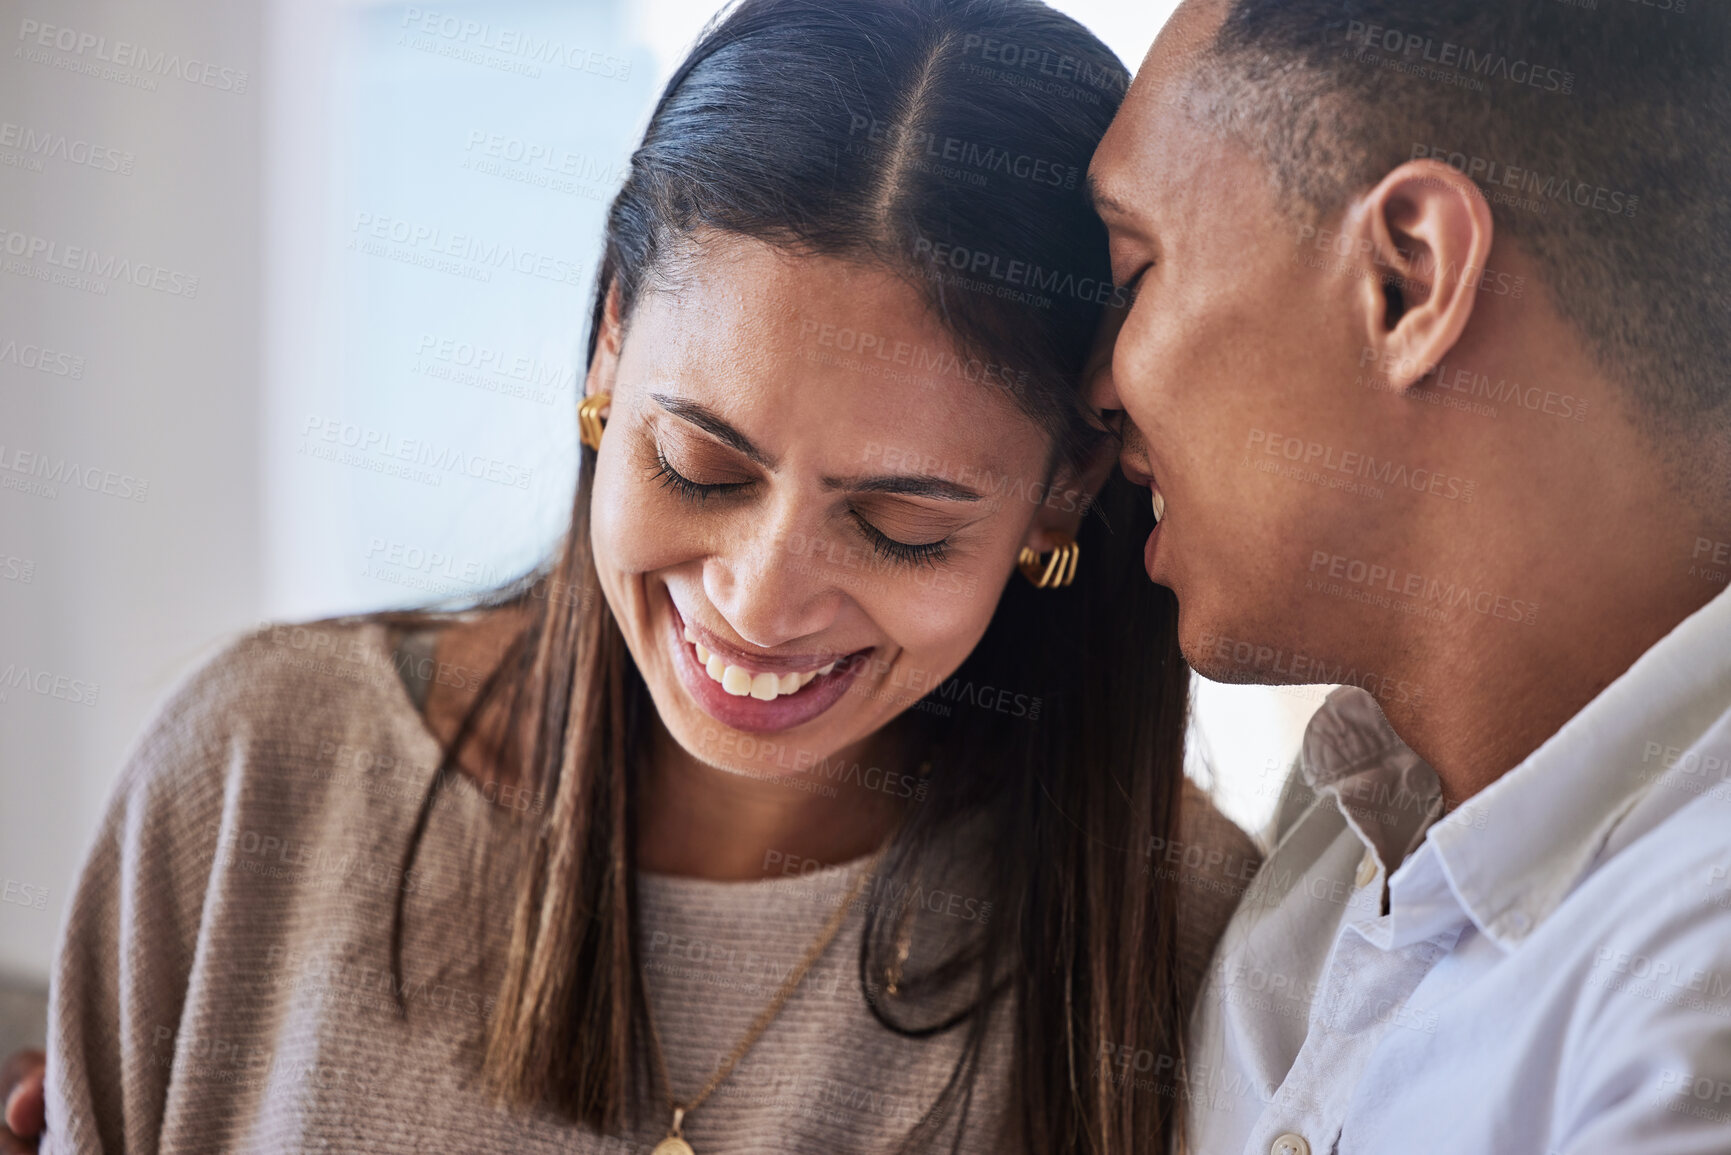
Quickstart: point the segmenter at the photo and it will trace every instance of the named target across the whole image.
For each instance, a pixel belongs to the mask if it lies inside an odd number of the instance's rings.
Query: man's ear
[[[1042,498],[1022,544],[1041,554],[1057,547],[1059,534],[1075,539],[1083,519],[1089,512],[1116,463],[1118,446],[1115,439],[1102,438],[1096,449],[1081,467],[1063,464],[1058,467],[1049,486],[1040,494]]]
[[[605,298],[600,331],[594,356],[588,368],[584,391],[585,397],[601,392],[612,393],[617,376],[618,361],[623,339],[623,323],[617,280],[610,284]]]
[[[1343,228],[1353,234],[1356,250],[1369,263],[1359,291],[1365,348],[1362,364],[1374,363],[1391,391],[1402,392],[1421,384],[1446,357],[1465,330],[1477,303],[1493,241],[1492,213],[1485,197],[1473,181],[1451,166],[1433,159],[1403,162],[1358,201]]]

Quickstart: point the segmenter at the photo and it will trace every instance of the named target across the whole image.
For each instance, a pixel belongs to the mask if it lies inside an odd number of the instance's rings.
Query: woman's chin
[[[678,725],[669,728],[675,739],[696,759],[725,772],[748,778],[771,780],[792,780],[809,775],[833,760],[841,745],[812,734],[811,740],[797,741],[786,733],[741,731],[721,724],[701,710],[691,708],[681,711]]]

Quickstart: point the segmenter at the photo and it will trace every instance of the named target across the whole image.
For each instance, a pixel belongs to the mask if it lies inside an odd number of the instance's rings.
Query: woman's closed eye
[[[890,537],[874,525],[857,510],[849,510],[850,514],[877,554],[908,564],[935,566],[945,559],[949,545],[948,537],[932,541],[916,543],[909,543]]]
[[[656,468],[652,474],[652,478],[684,499],[699,502],[713,496],[739,492],[752,484],[749,480],[704,482],[688,478],[669,462],[663,450],[658,445],[655,450]]]
[[[950,543],[947,536],[925,541],[907,541],[885,532],[859,509],[849,507],[848,516],[876,554],[902,563],[934,566],[945,559]],[[655,466],[651,478],[683,500],[701,504],[711,498],[740,494],[754,484],[754,479],[724,480],[700,480],[688,476],[670,461],[665,450],[658,444],[654,448]],[[692,473],[709,472],[687,467]]]

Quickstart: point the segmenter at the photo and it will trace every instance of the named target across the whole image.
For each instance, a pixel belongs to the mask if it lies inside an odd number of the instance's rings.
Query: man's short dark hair
[[[1229,0],[1229,13],[1196,71],[1197,114],[1230,131],[1270,164],[1283,202],[1312,219],[1335,210],[1407,160],[1432,155],[1468,173],[1488,197],[1499,234],[1514,236],[1539,263],[1558,309],[1580,332],[1608,375],[1622,383],[1658,431],[1690,426],[1724,439],[1731,403],[1731,186],[1731,0]]]

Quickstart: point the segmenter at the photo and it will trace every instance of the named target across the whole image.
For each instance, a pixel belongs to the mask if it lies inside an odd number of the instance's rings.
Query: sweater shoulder
[[[249,771],[262,760],[312,741],[315,734],[342,733],[344,718],[379,718],[412,709],[392,661],[385,626],[375,621],[358,619],[305,625],[271,624],[252,629],[220,646],[180,680],[155,711],[122,770],[115,789],[124,795],[170,790],[183,804],[236,783],[227,780]]]
[[[1188,778],[1183,783],[1177,844],[1155,851],[1153,867],[1175,874],[1179,899],[1179,955],[1183,986],[1190,998],[1198,994],[1216,948],[1243,895],[1263,860],[1254,840],[1216,807],[1207,793]]]

